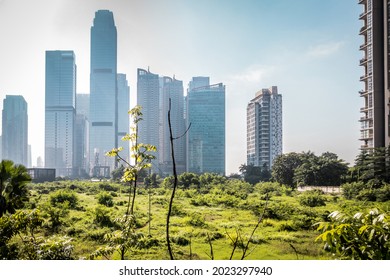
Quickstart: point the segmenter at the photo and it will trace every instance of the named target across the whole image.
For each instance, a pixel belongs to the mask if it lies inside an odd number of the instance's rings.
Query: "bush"
[[[348,183],[341,185],[341,188],[343,196],[347,199],[352,199],[356,198],[360,191],[361,191],[365,188],[365,184],[362,182],[354,182],[352,183]]]
[[[99,225],[102,226],[110,227],[114,225],[112,221],[110,216],[110,212],[108,208],[104,206],[98,205],[94,210],[94,222]]]
[[[68,203],[69,207],[73,209],[74,209],[77,207],[78,203],[78,199],[77,195],[73,191],[63,190],[59,190],[50,195],[50,202],[52,206],[56,206],[59,204]]]
[[[390,199],[390,185],[388,184],[386,184],[380,188],[375,190],[376,200],[382,202],[389,201]]]
[[[318,190],[311,190],[305,192],[301,195],[298,198],[301,205],[305,206],[314,207],[321,206],[325,206],[326,204],[326,198],[323,196],[323,192]]]
[[[112,207],[114,205],[113,196],[109,193],[104,191],[100,193],[99,193],[97,197],[99,205],[100,204],[108,207]]]

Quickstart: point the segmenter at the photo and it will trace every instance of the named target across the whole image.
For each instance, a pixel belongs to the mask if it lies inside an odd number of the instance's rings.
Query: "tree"
[[[15,165],[12,161],[8,160],[4,160],[0,162],[0,218],[7,212],[13,214],[18,209],[22,208],[28,200],[28,191],[26,186],[31,180],[26,168],[22,165]]]
[[[258,166],[254,166],[253,164],[245,165],[247,164],[243,164],[239,167],[239,171],[243,174],[244,178],[245,181],[251,184],[255,184],[261,181],[261,168]]]
[[[318,223],[317,230],[323,232],[315,239],[325,243],[324,249],[333,253],[339,258],[346,259],[371,260],[388,260],[390,257],[390,245],[389,241],[390,233],[389,217],[385,213],[380,213],[378,209],[374,209],[364,213],[359,212],[352,216],[347,215],[336,211],[329,215],[331,222],[324,222]]]
[[[138,124],[142,119],[141,106],[137,106],[132,109],[129,112],[130,117],[132,118],[133,124],[131,127],[131,133],[126,135],[121,139],[124,141],[131,141],[131,156],[134,160],[134,164],[129,162],[120,156],[120,152],[124,149],[121,147],[113,149],[109,152],[105,154],[109,156],[116,157],[118,161],[122,161],[125,166],[124,173],[122,177],[122,181],[126,182],[133,183],[133,191],[132,195],[133,196],[129,195],[128,207],[125,215],[133,214],[134,210],[134,206],[136,193],[137,183],[139,174],[146,169],[151,167],[151,161],[156,157],[151,153],[156,151],[156,147],[152,145],[138,142]],[[132,201],[130,200],[132,197]]]
[[[131,133],[124,136],[122,140],[131,142],[131,156],[135,162],[133,163],[129,162],[120,156],[120,152],[124,149],[121,147],[113,149],[105,155],[114,157],[125,165],[124,173],[122,177],[122,181],[132,184],[132,194],[130,193],[126,212],[121,221],[122,226],[120,230],[106,238],[110,244],[107,249],[109,251],[98,250],[94,256],[99,255],[103,255],[113,251],[114,249],[120,251],[121,259],[124,260],[125,254],[131,246],[135,247],[137,238],[132,238],[139,235],[135,231],[135,224],[134,209],[138,178],[143,171],[151,167],[151,161],[156,157],[151,153],[156,152],[156,147],[152,145],[138,142],[138,124],[142,119],[141,106],[137,106],[129,111],[130,118],[131,117],[134,124],[130,127]]]
[[[293,188],[295,187],[294,180],[295,170],[302,164],[303,160],[301,155],[297,153],[291,152],[293,153],[284,154],[277,157],[274,161],[272,166],[272,170],[271,174],[273,179],[280,184],[283,184]]]
[[[191,187],[191,186],[195,186],[198,187],[200,183],[199,176],[197,174],[189,172],[184,172],[178,176],[179,184],[181,186],[185,189],[187,189]]]

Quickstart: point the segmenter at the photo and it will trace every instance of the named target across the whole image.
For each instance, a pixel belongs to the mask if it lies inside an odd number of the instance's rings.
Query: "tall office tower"
[[[137,69],[137,104],[142,107],[143,120],[138,123],[138,143],[150,144],[156,146],[159,150],[159,76],[150,72],[149,70]],[[158,164],[159,163],[158,152],[154,153],[156,159],[152,161],[152,169],[151,169],[153,173],[159,173]]]
[[[23,97],[19,95],[6,95],[6,97],[3,101],[2,122],[2,159],[12,160],[16,164],[21,164],[27,167],[28,161],[28,124],[27,103]]]
[[[76,95],[76,72],[75,55],[73,51],[46,51],[45,97],[45,167],[52,168],[56,168],[56,176],[71,176],[74,160],[74,132]]]
[[[119,154],[130,163],[130,145],[129,141],[122,141],[122,137],[129,133],[129,125],[130,125],[128,112],[130,109],[130,88],[125,74],[117,74],[118,106],[118,146],[123,147],[123,151]]]
[[[187,135],[187,171],[196,173],[213,172],[211,173],[225,174],[225,87],[222,83],[211,85],[204,85],[200,87],[194,87],[196,77],[189,83],[189,90],[187,96],[187,126],[191,125]]]
[[[116,167],[116,162],[114,158],[105,156],[105,153],[117,147],[117,72],[117,32],[112,11],[100,10],[95,13],[95,17],[91,29],[91,42],[90,97],[90,112],[89,116],[90,124],[90,161],[93,176],[99,176],[110,177],[110,171]]]
[[[247,164],[257,166],[271,168],[274,160],[277,156],[282,154],[282,95],[278,93],[277,87],[274,86],[269,89],[263,89],[256,93],[256,97],[250,101],[247,107]]]
[[[89,173],[89,118],[88,120],[89,112],[89,94],[76,94],[76,108],[75,131],[75,136],[74,155],[75,153],[74,167],[75,177],[86,177]]]
[[[386,146],[390,144],[390,114],[389,110],[390,90],[390,81],[389,77],[390,65],[390,20],[389,16],[390,2],[382,0],[359,0],[359,4],[363,4],[364,8],[362,15],[360,13],[360,18],[363,22],[363,26],[360,30],[360,35],[364,36],[364,41],[360,48],[364,53],[364,57],[360,61],[360,65],[364,67],[364,74],[360,79],[364,84],[364,88],[360,91],[360,95],[364,100],[364,105],[359,111],[364,115],[360,118],[361,126],[361,135],[360,139],[362,142],[361,149],[367,149]]]
[[[173,164],[171,150],[170,133],[168,120],[169,102],[171,106],[170,116],[172,132],[173,137],[178,139],[174,140],[174,153],[177,173],[180,174],[186,171],[186,153],[185,148],[186,142],[184,133],[185,131],[184,106],[184,97],[183,82],[169,77],[162,77],[161,105],[160,128],[160,145],[159,149],[160,169],[164,175],[173,175]]]

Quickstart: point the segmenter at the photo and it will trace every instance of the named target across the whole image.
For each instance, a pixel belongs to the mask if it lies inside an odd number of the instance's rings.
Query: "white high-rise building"
[[[269,89],[263,89],[256,93],[256,97],[250,101],[247,107],[247,164],[257,166],[271,168],[274,160],[277,156],[282,154],[282,95],[278,93],[277,87],[274,86]]]

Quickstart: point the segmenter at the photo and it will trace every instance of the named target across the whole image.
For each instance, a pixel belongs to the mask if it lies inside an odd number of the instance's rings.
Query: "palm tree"
[[[0,163],[0,217],[2,217],[6,212],[11,213],[15,213],[16,209],[22,208],[24,205],[24,203],[28,201],[28,191],[26,186],[31,180],[26,168],[22,165],[14,165],[13,161],[7,160],[2,160]]]

